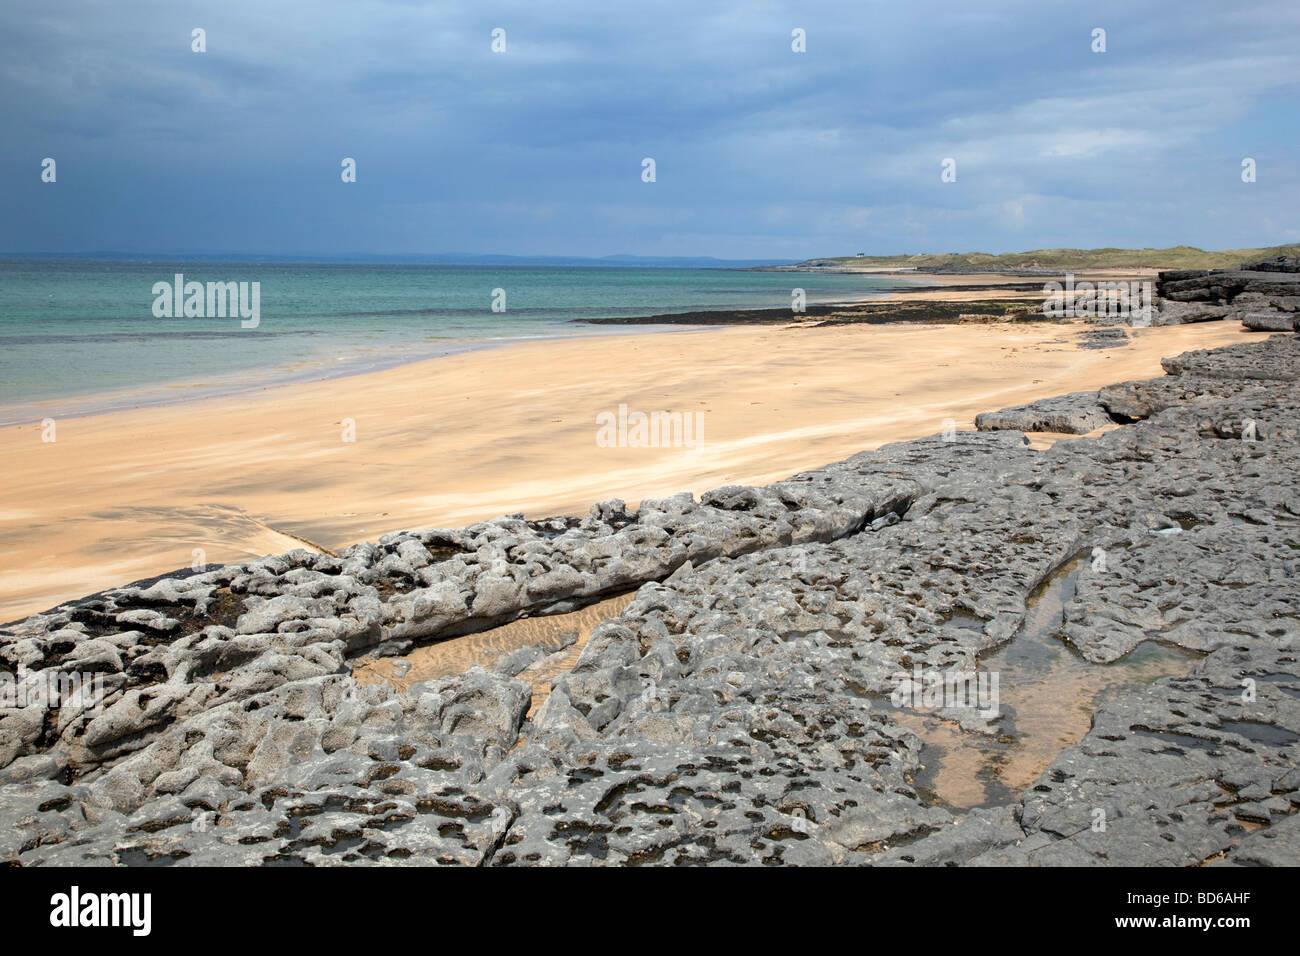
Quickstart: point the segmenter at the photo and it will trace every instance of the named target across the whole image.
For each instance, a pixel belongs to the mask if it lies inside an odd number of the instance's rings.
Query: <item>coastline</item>
[[[1161,356],[1253,338],[1237,324],[1219,323],[1140,330],[1121,348],[1094,351],[1075,347],[1081,327],[1029,324],[842,326],[822,328],[755,327],[546,340],[407,364],[379,372],[222,398],[59,421],[56,443],[41,443],[39,425],[0,427],[0,446],[14,477],[0,497],[0,619],[11,620],[95,590],[189,566],[198,548],[208,562],[222,563],[303,546],[333,550],[401,528],[458,525],[506,513],[581,514],[598,499],[650,497],[735,483],[764,483],[890,441],[937,433],[947,418],[968,429],[979,411],[1159,373]],[[700,410],[705,428],[703,449],[599,448],[594,417],[623,403],[636,410]],[[355,420],[357,442],[341,442],[342,421]],[[888,381],[868,373],[874,368],[891,370]]]
[[[137,390],[114,390],[25,403],[0,406],[0,428],[37,423],[46,418],[84,418],[119,412],[166,407],[246,396],[259,392],[372,374],[417,363],[534,342],[630,334],[626,330],[613,328],[606,330],[544,335],[460,340],[433,348],[420,348],[414,343],[402,349],[390,349],[387,357],[360,361],[354,360],[345,365],[320,363],[317,368],[295,371],[272,366],[255,369],[236,380],[216,385],[194,380],[160,383]],[[667,325],[632,329],[631,334],[650,332],[661,333],[681,331],[684,326]]]
[[[193,275],[209,278],[227,268],[268,289],[267,312],[245,327],[198,315],[159,317],[130,303],[157,278],[160,263],[75,261],[67,268],[42,269],[41,262],[7,263],[0,258],[0,424],[74,416],[231,394],[368,372],[446,354],[516,342],[622,333],[623,327],[584,323],[585,319],[637,315],[637,325],[667,332],[689,324],[676,318],[689,310],[715,310],[720,322],[747,305],[779,306],[791,299],[787,277],[724,269],[549,269],[466,267],[393,267],[239,262],[206,266]],[[837,276],[802,280],[810,304],[845,303],[912,282],[908,280]],[[486,291],[497,286],[502,296],[489,310]],[[175,263],[169,268],[181,275],[191,264]]]
[[[462,527],[396,533],[332,556],[293,551],[95,595],[2,628],[4,656],[33,671],[23,688],[69,670],[100,675],[104,706],[44,697],[8,716],[0,787],[18,822],[0,849],[6,863],[215,865],[680,863],[954,865],[1295,865],[1300,850],[1296,636],[1296,503],[1288,496],[1300,446],[1294,420],[1299,336],[1284,334],[1163,357],[1159,376],[985,413],[998,420],[1065,409],[1074,420],[1102,407],[1122,424],[1038,451],[1016,427],[891,443],[760,486],[732,485],[625,506],[606,500],[584,517],[531,522],[512,516]]]
[[[808,304],[801,314],[786,308],[738,308],[693,310],[639,315],[569,319],[535,335],[454,339],[439,342],[415,341],[329,360],[321,354],[285,365],[259,366],[218,381],[189,378],[154,383],[136,388],[76,393],[49,399],[0,405],[0,427],[34,424],[45,419],[82,418],[96,415],[250,395],[262,391],[364,375],[449,356],[541,341],[746,326],[782,327],[792,325],[842,324],[957,323],[967,307],[993,311],[1042,299],[1042,277],[1016,273],[921,273],[898,271],[840,269],[833,271],[915,282],[915,286],[880,291],[867,297],[821,298]],[[1151,270],[1080,270],[1079,277],[1146,277]],[[1016,321],[1045,321],[1032,312],[1018,316]],[[734,271],[814,271],[783,269]]]
[[[8,82],[0,232],[0,867],[11,872],[11,923],[58,936],[187,944],[235,872],[273,920],[221,912],[216,925],[301,945],[315,934],[342,942],[318,889],[463,868],[852,868],[895,923],[924,923],[938,906],[976,927],[990,918],[989,872],[1014,893],[1021,938],[1258,940],[1287,920],[1272,868],[1300,868],[1300,199],[1295,187],[1296,9],[1160,3],[1085,11],[1054,4],[779,7],[731,2],[637,7],[342,4],[289,16],[239,2],[163,14],[130,5],[11,3],[0,12]],[[904,869],[930,869],[924,892],[898,885]],[[422,939],[420,920],[385,936]]]

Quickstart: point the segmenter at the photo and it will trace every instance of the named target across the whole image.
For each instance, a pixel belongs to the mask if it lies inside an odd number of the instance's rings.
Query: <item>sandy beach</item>
[[[1239,323],[1213,323],[1135,330],[1124,348],[1078,349],[1080,327],[1037,324],[851,326],[819,329],[739,328],[534,342],[415,363],[371,374],[269,389],[253,394],[57,421],[54,442],[44,442],[39,424],[0,429],[8,480],[0,497],[0,620],[14,619],[88,593],[201,561],[220,563],[298,547],[334,550],[399,529],[459,525],[515,511],[531,517],[584,512],[597,500],[620,497],[628,502],[733,483],[765,483],[887,442],[939,432],[947,418],[968,429],[977,413],[1076,390],[1162,374],[1160,357],[1254,338]],[[699,412],[703,429],[700,449],[601,447],[596,440],[596,417],[622,404],[633,410]]]

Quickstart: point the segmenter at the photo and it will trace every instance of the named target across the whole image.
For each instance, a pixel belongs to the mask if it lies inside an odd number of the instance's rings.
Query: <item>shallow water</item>
[[[404,265],[322,263],[23,260],[0,257],[0,423],[163,403],[269,385],[355,374],[429,357],[518,340],[647,331],[657,327],[595,326],[573,322],[585,318],[639,316],[713,309],[789,308],[792,285],[805,286],[808,303],[860,300],[915,281],[877,276],[737,271],[730,269]],[[155,283],[174,283],[177,273],[187,282],[246,282],[259,284],[259,323],[246,329],[238,317],[154,317]],[[492,311],[495,289],[504,290],[503,311]]]

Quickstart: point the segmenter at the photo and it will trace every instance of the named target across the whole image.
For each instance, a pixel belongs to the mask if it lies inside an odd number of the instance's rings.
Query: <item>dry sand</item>
[[[0,494],[0,621],[14,619],[81,595],[193,563],[233,561],[312,543],[333,550],[398,529],[459,525],[513,511],[533,516],[584,512],[596,500],[621,496],[629,502],[731,483],[765,483],[891,441],[937,433],[947,417],[967,429],[978,412],[1123,380],[1159,376],[1161,356],[1258,337],[1233,322],[1139,330],[1123,349],[1076,349],[1077,327],[1040,324],[849,326],[821,329],[737,328],[537,342],[425,361],[367,375],[269,389],[249,395],[61,420],[54,443],[43,443],[39,425],[0,427],[0,450],[7,480]],[[702,412],[703,449],[598,447],[595,416],[622,403],[634,410]],[[356,442],[342,441],[344,419],[355,421]]]

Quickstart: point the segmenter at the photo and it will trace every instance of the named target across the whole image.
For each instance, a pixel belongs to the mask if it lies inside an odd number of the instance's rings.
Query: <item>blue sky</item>
[[[1256,247],[1300,240],[1300,4],[1292,2],[918,2],[870,0],[843,3],[553,2],[116,2],[5,0],[0,15],[0,252],[230,252],[326,255],[470,252],[530,255],[703,255],[740,258],[1108,246]],[[357,159],[357,183],[340,182],[342,157]],[[57,161],[57,183],[39,180],[44,157]],[[1241,182],[1242,158],[1257,160],[1257,182]],[[206,30],[207,53],[190,51],[194,27]],[[941,183],[941,161],[957,161],[957,182]],[[657,182],[641,181],[643,157],[655,158]],[[1095,27],[1106,29],[1107,52],[1090,51]],[[491,52],[491,31],[506,30],[506,53]],[[806,53],[790,50],[795,27],[806,30]]]

